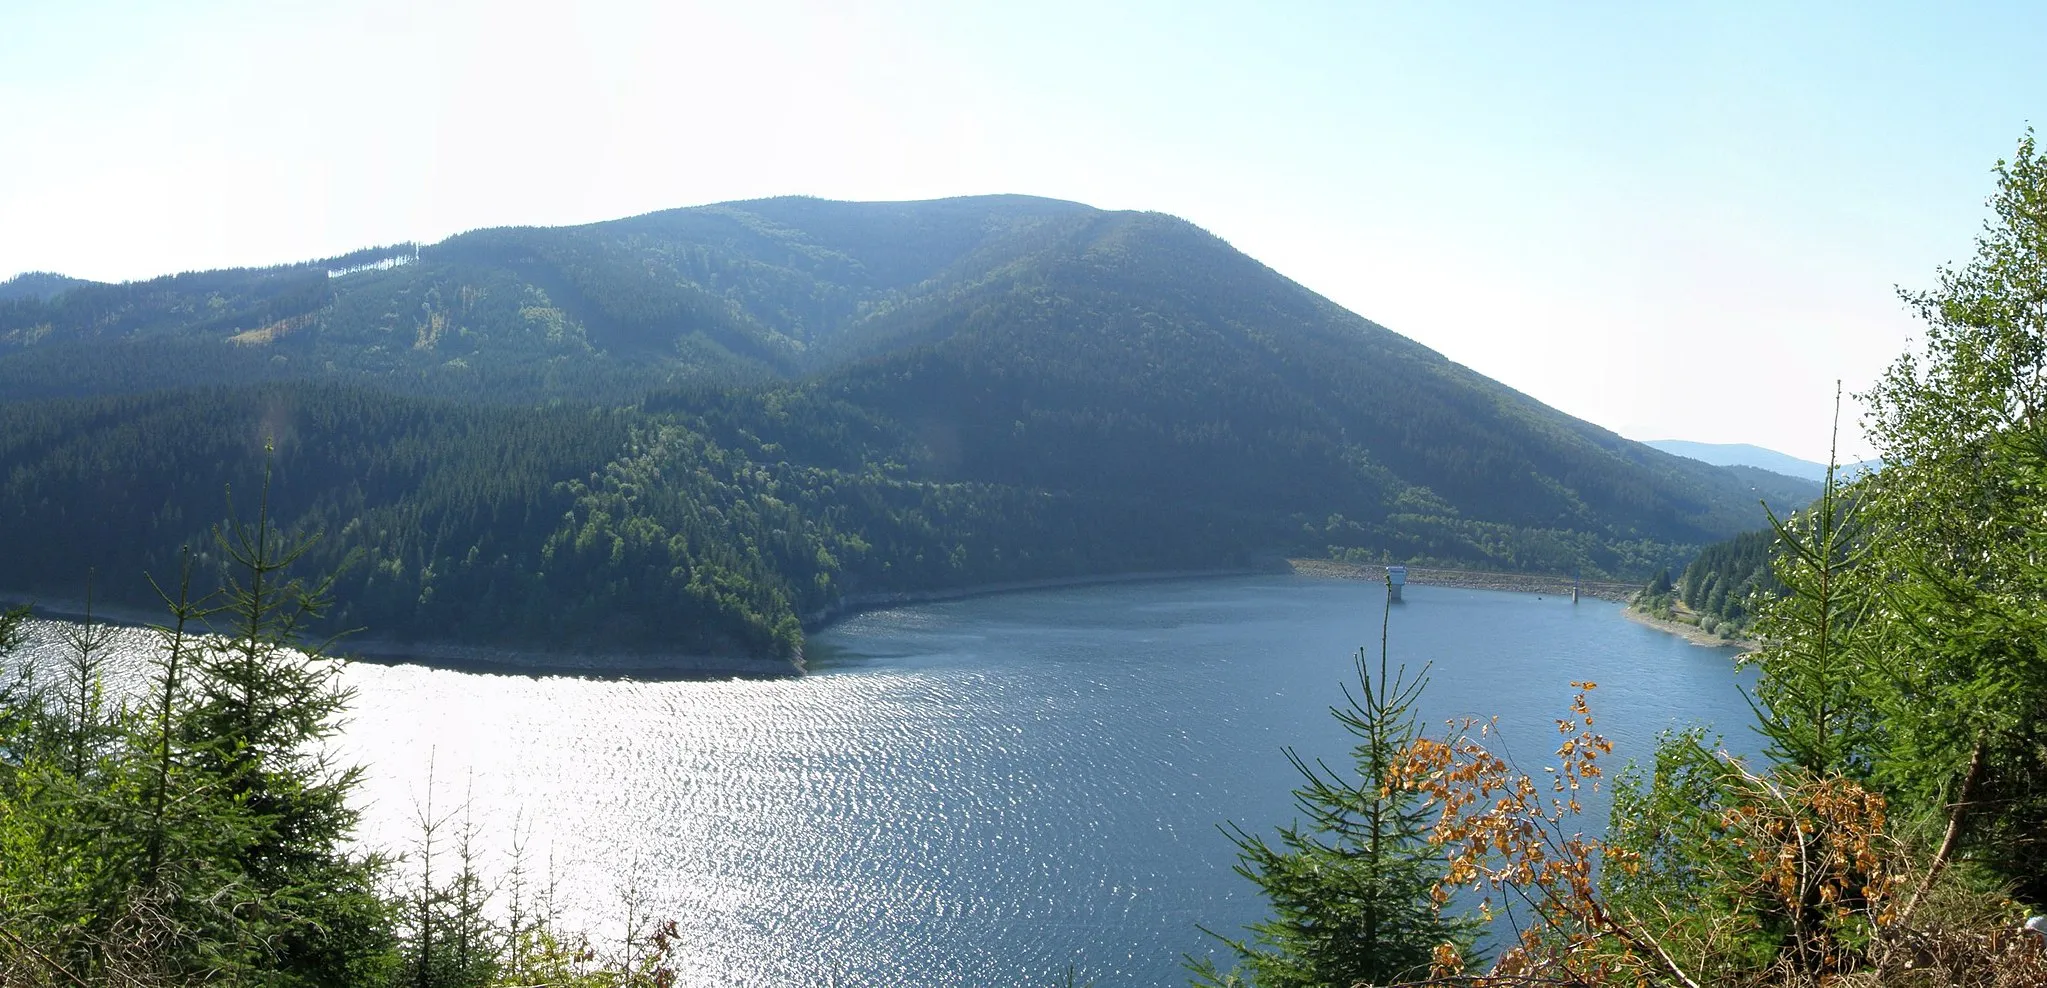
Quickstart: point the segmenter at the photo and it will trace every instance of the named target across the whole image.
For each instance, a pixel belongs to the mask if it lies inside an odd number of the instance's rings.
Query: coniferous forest
[[[324,628],[370,627],[378,638],[504,646],[792,657],[806,628],[851,599],[1015,581],[1133,572],[1256,568],[1302,554],[1637,579],[1764,520],[1758,502],[1803,503],[1815,490],[1804,481],[1670,457],[1554,411],[1327,302],[1182,220],[1004,195],[910,204],[778,199],[677,210],[577,228],[491,230],[269,269],[196,272],[119,285],[27,274],[0,286],[0,591],[76,601],[91,575],[103,600],[134,607],[185,548],[207,555],[206,531],[271,468],[273,509],[289,529],[324,533],[312,561],[340,573]]]

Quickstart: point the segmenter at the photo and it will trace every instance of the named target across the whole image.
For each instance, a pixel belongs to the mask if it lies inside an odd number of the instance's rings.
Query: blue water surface
[[[1073,975],[1102,986],[1184,984],[1183,955],[1212,949],[1197,925],[1233,932],[1264,913],[1253,886],[1231,871],[1235,851],[1218,827],[1229,820],[1261,833],[1294,817],[1286,746],[1341,764],[1352,744],[1328,713],[1364,644],[1377,656],[1383,588],[1373,583],[1277,576],[1108,585],[982,597],[861,614],[813,638],[813,676],[786,681],[644,682],[476,674],[409,666],[350,665],[345,676],[358,693],[344,751],[370,768],[361,796],[368,842],[403,852],[420,817],[463,808],[489,866],[502,876],[522,846],[530,896],[552,876],[555,904],[572,922],[612,938],[646,917],[673,918],[681,928],[680,979],[690,985],[1054,985]],[[1596,680],[1593,704],[1620,757],[1647,753],[1660,730],[1710,721],[1738,748],[1754,747],[1731,650],[1699,647],[1626,620],[1614,603],[1413,585],[1390,618],[1391,661],[1433,667],[1424,720],[1499,716],[1508,748],[1531,771],[1545,765],[1576,680]]]

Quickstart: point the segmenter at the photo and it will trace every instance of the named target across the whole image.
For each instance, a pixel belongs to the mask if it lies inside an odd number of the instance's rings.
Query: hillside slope
[[[534,642],[557,648],[635,647],[787,653],[801,645],[800,621],[846,596],[1121,571],[1238,566],[1298,553],[1638,577],[1762,520],[1758,501],[1803,503],[1811,484],[1667,455],[1546,407],[1323,299],[1181,219],[1000,195],[917,204],[782,199],[675,210],[574,228],[504,228],[271,269],[195,273],[124,285],[71,284],[0,300],[0,412],[16,435],[0,445],[0,585],[73,596],[82,571],[161,570],[179,545],[203,545],[224,483],[246,491],[260,473],[264,436],[275,434],[285,517],[329,531],[335,556],[366,559],[345,616],[384,635]]]

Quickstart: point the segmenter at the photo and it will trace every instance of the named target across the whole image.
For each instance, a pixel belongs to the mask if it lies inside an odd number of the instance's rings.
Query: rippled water
[[[542,872],[551,856],[563,906],[602,935],[618,932],[627,899],[682,926],[684,984],[1006,985],[1063,983],[1067,970],[1101,985],[1185,984],[1181,955],[1210,947],[1195,924],[1232,932],[1263,912],[1217,825],[1229,819],[1261,831],[1292,817],[1284,746],[1339,759],[1350,747],[1328,714],[1359,645],[1377,642],[1380,588],[1372,584],[1260,577],[1117,585],[988,597],[863,614],[814,639],[814,676],[789,681],[626,682],[468,674],[409,666],[351,665],[346,677],[360,691],[347,746],[371,769],[363,795],[370,840],[403,847],[431,771],[439,810],[464,797],[499,860],[516,829]],[[1701,648],[1629,622],[1609,603],[1415,586],[1391,620],[1394,662],[1435,663],[1425,716],[1499,715],[1528,768],[1539,768],[1575,678],[1599,681],[1593,703],[1620,753],[1645,752],[1659,729],[1708,720],[1750,747],[1730,651]]]

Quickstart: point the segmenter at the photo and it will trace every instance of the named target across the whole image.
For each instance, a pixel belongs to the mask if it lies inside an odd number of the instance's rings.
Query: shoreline
[[[524,676],[529,677],[560,676],[593,679],[655,681],[795,678],[806,674],[801,653],[788,659],[677,653],[601,653],[534,651],[499,646],[373,641],[337,643],[337,649],[347,661],[386,666],[413,665],[471,674]]]
[[[1738,655],[1744,655],[1756,650],[1758,642],[1746,637],[1727,639],[1688,623],[1662,619],[1628,606],[1621,611],[1628,619],[1651,629],[1680,637],[1694,645],[1705,647],[1738,649]]]
[[[827,607],[803,616],[805,634],[821,631],[840,621],[862,613],[902,606],[950,601],[1019,592],[1141,582],[1164,582],[1237,576],[1280,575],[1290,571],[1276,567],[1263,568],[1247,567],[1219,569],[1151,571],[1048,578],[973,585],[953,589],[848,595]]]
[[[1574,583],[1573,577],[1550,574],[1534,574],[1407,566],[1408,584],[1566,596],[1571,593]],[[1356,564],[1314,559],[1289,559],[1289,563],[1297,574],[1305,576],[1378,582],[1384,580],[1385,566],[1380,564]],[[1633,585],[1607,581],[1575,581],[1581,596],[1626,604],[1637,588]]]
[[[579,652],[521,649],[517,647],[367,638],[335,642],[335,660],[388,666],[413,665],[473,674],[531,676],[567,676],[596,679],[674,680],[765,679],[802,677],[807,671],[802,651],[787,659],[738,655],[643,652]],[[1286,573],[1278,567],[1151,571],[1048,578],[975,585],[950,589],[851,595],[802,618],[806,637],[857,614],[898,607],[1028,591],[1129,583]],[[77,621],[86,615],[83,600],[42,597],[0,589],[0,605],[29,604],[36,619]],[[116,626],[146,628],[161,622],[162,616],[138,608],[95,604],[91,610],[94,621]]]
[[[85,619],[87,608],[84,601],[66,598],[47,598],[12,590],[0,590],[0,610],[20,606],[29,606],[31,618],[76,621]],[[164,620],[165,615],[133,607],[95,603],[90,609],[94,622],[113,626],[143,628],[152,627]]]
[[[409,664],[472,674],[658,680],[770,679],[801,677],[807,672],[802,651],[787,659],[729,655],[645,652],[566,652],[444,642],[414,642],[374,638],[336,643],[337,660],[389,666]],[[1298,557],[1273,566],[1115,573],[1001,582],[938,590],[849,595],[801,619],[807,637],[864,612],[1021,592],[1131,583],[1288,574],[1313,578],[1382,581],[1385,567]],[[1566,576],[1409,566],[1410,584],[1563,596],[1570,594],[1574,580]],[[1752,650],[1755,644],[1747,639],[1725,640],[1686,623],[1665,621],[1624,606],[1621,611],[1630,620],[1703,646]],[[0,591],[0,605],[30,603],[37,619],[76,620],[85,616],[83,601]],[[117,626],[150,627],[162,618],[138,608],[96,604],[92,609],[95,620]],[[1609,581],[1579,581],[1580,595],[1627,605],[1637,588]]]
[[[803,675],[802,653],[788,659],[659,652],[558,652],[444,642],[414,642],[372,638],[335,641],[332,660],[389,666],[410,664],[468,673],[534,676],[569,676],[602,679],[686,680],[786,678]],[[68,598],[42,598],[16,591],[0,589],[0,607],[30,604],[32,619],[78,621],[85,617],[85,602]],[[152,628],[164,620],[164,616],[136,608],[95,603],[91,609],[95,623],[128,628]]]

